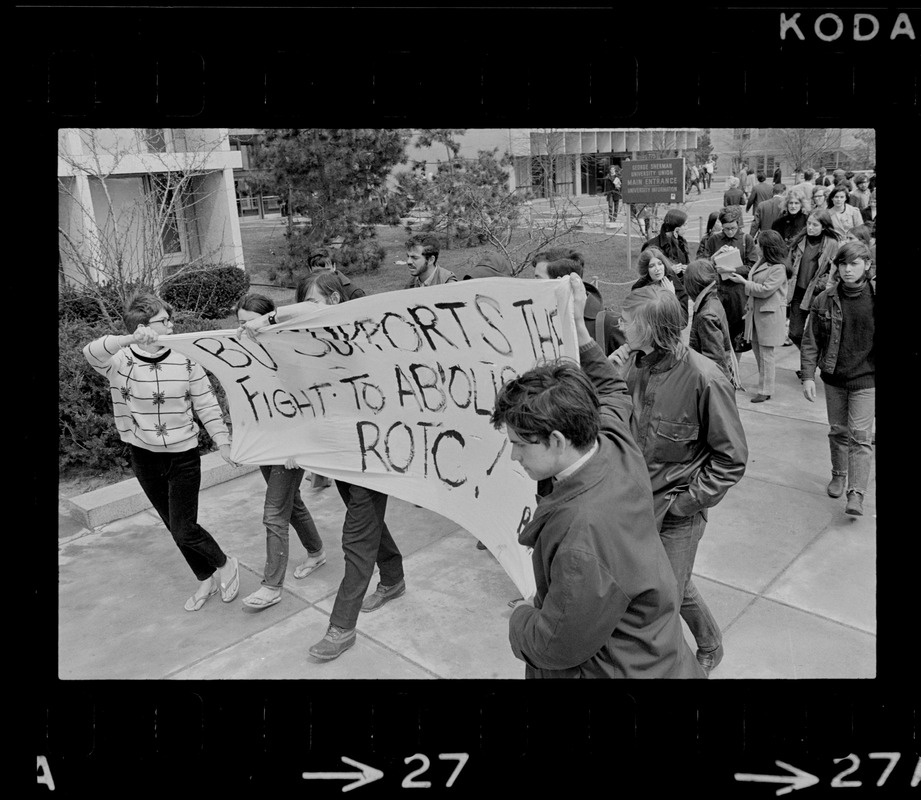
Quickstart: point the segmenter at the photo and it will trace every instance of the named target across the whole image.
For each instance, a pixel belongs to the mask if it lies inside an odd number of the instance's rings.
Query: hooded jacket
[[[526,663],[526,678],[705,678],[683,636],[675,578],[656,529],[649,478],[641,455],[629,432],[630,401],[614,368],[606,360],[596,342],[580,347],[581,366],[596,387],[601,405],[601,434],[598,449],[585,465],[560,482],[542,481],[537,485],[540,495],[534,517],[518,537],[521,544],[531,548],[536,582],[534,605],[518,605],[509,621],[509,639],[514,654]]]

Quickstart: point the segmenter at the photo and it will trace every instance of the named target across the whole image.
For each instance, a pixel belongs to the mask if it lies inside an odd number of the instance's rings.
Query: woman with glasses
[[[127,329],[134,332],[126,335],[105,335],[84,346],[83,353],[89,364],[109,381],[116,426],[121,440],[129,445],[132,465],[140,486],[172,535],[182,555],[200,583],[184,605],[185,611],[199,611],[209,598],[220,591],[223,602],[230,603],[237,595],[240,585],[238,558],[226,556],[212,536],[197,521],[201,473],[198,418],[217,445],[224,460],[233,465],[230,455],[230,435],[206,374],[200,365],[158,343],[159,337],[172,333],[172,307],[157,296],[145,293],[133,296],[123,317]]]

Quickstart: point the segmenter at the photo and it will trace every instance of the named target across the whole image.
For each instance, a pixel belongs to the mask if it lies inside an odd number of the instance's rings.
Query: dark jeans
[[[388,496],[376,491],[336,480],[336,486],[347,508],[343,527],[342,544],[345,560],[345,573],[337,594],[330,620],[331,624],[346,630],[355,628],[363,599],[370,583],[375,563],[380,567],[380,583],[390,587],[403,579],[402,556],[384,521]]]
[[[201,463],[197,448],[178,453],[156,453],[132,445],[130,449],[133,469],[141,487],[171,534],[177,546],[193,572],[200,581],[204,581],[226,564],[227,557],[209,532],[197,523],[198,503],[201,479]]]
[[[666,514],[663,521],[660,536],[677,580],[678,595],[681,600],[680,614],[688,626],[695,639],[699,650],[706,652],[714,650],[721,644],[721,633],[719,626],[693,582],[691,576],[699,541],[707,523],[701,511],[689,517],[678,517]]]
[[[322,541],[312,517],[300,496],[300,487],[304,473],[303,468],[286,469],[284,465],[261,465],[260,470],[267,484],[264,507],[263,523],[266,528],[266,561],[262,585],[277,588],[283,587],[289,554],[289,522],[309,555],[315,555],[323,549]]]

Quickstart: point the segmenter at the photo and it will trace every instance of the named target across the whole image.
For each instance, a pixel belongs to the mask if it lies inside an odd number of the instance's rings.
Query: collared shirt
[[[577,472],[597,451],[599,446],[596,440],[591,449],[571,465],[553,477],[554,483],[564,480]]]

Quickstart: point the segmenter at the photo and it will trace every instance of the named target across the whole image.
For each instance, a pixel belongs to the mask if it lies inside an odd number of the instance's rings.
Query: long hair
[[[759,243],[762,253],[762,260],[767,263],[772,264],[785,264],[789,251],[788,247],[783,238],[777,231],[771,230],[766,230],[761,232],[759,239]]]
[[[830,238],[837,242],[841,239],[834,227],[830,213],[825,209],[816,209],[810,213],[807,219],[807,226],[809,219],[814,219],[820,223],[821,227],[820,237],[824,238]],[[807,235],[807,229],[805,226],[794,238],[789,245],[791,250],[799,244]]]
[[[669,233],[685,224],[688,217],[687,213],[680,209],[669,209],[664,216],[660,229],[660,233]]]
[[[680,303],[673,292],[655,285],[650,284],[631,291],[622,302],[622,314],[629,317],[641,345],[652,345],[679,358],[688,350],[680,337],[687,324],[682,316]]]
[[[637,265],[638,272],[641,277],[648,277],[650,261],[655,258],[661,261],[665,267],[665,271],[668,276],[673,279],[675,274],[672,262],[658,247],[650,247],[641,252],[638,258]]]
[[[709,259],[697,259],[690,262],[686,268],[683,276],[684,286],[690,298],[694,301],[709,284],[717,280],[718,274],[714,265]]]

